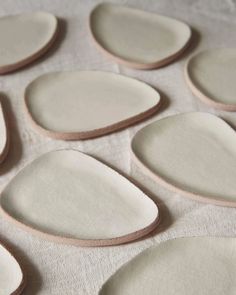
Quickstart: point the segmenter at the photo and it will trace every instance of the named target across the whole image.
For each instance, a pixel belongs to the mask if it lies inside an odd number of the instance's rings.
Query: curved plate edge
[[[193,56],[186,62],[184,69],[184,76],[186,83],[191,91],[193,95],[200,99],[201,101],[210,106],[217,109],[225,111],[229,111],[231,112],[236,111],[236,105],[230,104],[226,104],[214,101],[213,99],[206,95],[196,86],[195,85],[191,78],[191,76],[189,73],[189,66],[192,59],[193,58],[199,54],[197,54]]]
[[[15,255],[14,251],[12,251],[11,247],[8,246],[3,242],[1,240],[0,244],[2,247],[6,249],[10,256],[12,256],[18,265],[21,271],[22,275],[22,279],[20,284],[14,292],[9,295],[18,295],[22,294],[22,293],[26,286],[27,281],[26,277],[26,273],[24,269],[22,267]]]
[[[215,205],[219,206],[230,207],[236,207],[236,200],[235,202],[231,201],[224,201],[219,199],[213,198],[211,198],[194,193],[187,191],[184,190],[172,184],[167,181],[162,177],[155,173],[143,163],[142,162],[134,152],[132,147],[134,138],[138,132],[133,136],[131,143],[130,148],[131,157],[134,162],[140,169],[144,171],[144,173],[154,181],[160,184],[164,187],[172,191],[173,192],[180,194],[185,197],[192,199],[192,200]],[[219,117],[215,116],[216,117],[221,120],[230,128],[234,131],[232,127]]]
[[[116,170],[112,168],[100,161],[99,162],[103,165],[107,167],[105,168],[111,169],[121,177],[125,178],[130,184],[135,186],[144,193],[147,198],[151,201],[156,208],[157,215],[155,219],[152,223],[145,227],[137,231],[119,237],[107,239],[89,239],[69,238],[57,235],[50,234],[39,230],[34,228],[19,221],[13,217],[6,211],[2,207],[0,202],[0,213],[9,221],[18,227],[30,233],[43,239],[58,243],[84,247],[96,247],[111,246],[123,244],[131,242],[139,239],[147,235],[157,228],[161,221],[160,214],[160,208],[158,204],[141,189],[135,184]],[[19,171],[21,171],[29,165],[27,165]],[[86,156],[91,157],[91,156],[85,154]],[[95,161],[99,161],[97,160],[92,157]],[[0,194],[0,200],[2,196]],[[33,162],[32,160],[29,164]]]
[[[188,40],[187,41],[180,50],[169,56],[157,62],[149,63],[140,63],[129,61],[120,57],[119,57],[105,49],[97,40],[93,32],[91,23],[92,15],[95,10],[99,5],[98,5],[91,11],[88,22],[88,29],[91,37],[94,43],[101,53],[105,54],[108,57],[113,61],[130,68],[142,70],[151,70],[160,68],[165,66],[171,63],[180,57],[190,45],[192,37],[192,31],[190,26],[181,20],[180,22],[184,24],[188,27],[190,31],[190,35]],[[148,12],[146,13],[150,13],[152,12]]]
[[[53,34],[46,44],[40,49],[36,52],[30,56],[18,62],[0,67],[0,75],[8,74],[9,73],[13,72],[30,64],[41,57],[43,55],[49,50],[54,43],[58,36],[59,30],[58,24],[58,20],[56,16],[52,14],[49,14],[54,17],[55,21],[55,30]]]
[[[27,85],[25,89],[24,98],[24,103],[23,101],[24,107],[25,112],[33,128],[43,135],[49,137],[60,140],[82,140],[91,139],[99,137],[123,130],[124,129],[136,124],[148,118],[153,115],[160,109],[161,103],[163,99],[158,91],[148,84],[144,82],[137,79],[122,75],[123,76],[128,78],[133,79],[141,83],[143,83],[147,86],[153,88],[159,95],[159,101],[152,107],[143,112],[136,115],[123,120],[111,125],[102,128],[98,128],[93,130],[81,132],[57,132],[46,129],[36,122],[30,112],[27,102],[26,92],[28,87],[31,83]]]

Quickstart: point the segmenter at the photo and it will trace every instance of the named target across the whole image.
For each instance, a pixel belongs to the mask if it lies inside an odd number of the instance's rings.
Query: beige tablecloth
[[[149,122],[171,114],[196,110],[200,110],[218,114],[236,127],[236,113],[219,112],[206,106],[191,94],[185,83],[183,76],[183,67],[189,55],[202,49],[220,47],[236,47],[236,0],[157,0],[143,1],[139,0],[117,1],[124,4],[174,17],[187,22],[192,26],[194,33],[194,48],[188,50],[184,56],[174,63],[159,70],[147,71],[141,71],[124,68],[112,62],[98,52],[88,34],[87,24],[89,12],[100,1],[72,0],[0,0],[0,15],[5,15],[34,10],[45,10],[53,13],[59,17],[61,30],[59,39],[56,45],[47,55],[32,65],[15,73],[0,77],[0,90],[8,107],[8,116],[11,121],[11,146],[9,155],[6,161],[0,168],[0,188],[2,189],[19,170],[33,159],[48,151],[60,148],[74,148],[93,155],[130,175],[149,190],[162,206],[163,219],[162,232],[141,241],[122,246],[102,248],[80,248],[47,242],[23,231],[0,217],[0,239],[13,246],[28,275],[28,284],[25,293],[29,295],[38,294],[87,294],[91,295],[96,294],[101,285],[117,268],[140,252],[144,249],[163,240],[181,236],[192,236],[209,235],[236,236],[236,209],[225,208],[194,202],[167,190],[152,181],[141,172],[130,160],[129,147],[131,138],[137,130]],[[66,142],[53,140],[39,135],[30,126],[22,108],[22,101],[24,88],[30,81],[39,75],[51,71],[72,69],[96,69],[112,71],[140,79],[152,85],[161,91],[165,105],[156,116],[136,126],[114,134],[96,139],[79,142]]]

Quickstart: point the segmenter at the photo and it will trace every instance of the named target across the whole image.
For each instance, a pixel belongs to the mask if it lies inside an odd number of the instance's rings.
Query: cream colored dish
[[[137,164],[145,170],[152,178],[171,189],[183,195],[199,201],[225,206],[236,207],[236,183],[235,179],[236,171],[236,135],[234,130],[225,122],[221,119],[211,114],[198,112],[192,112],[171,116],[154,122],[140,130],[134,137],[132,141],[132,154]]]
[[[236,73],[236,48],[224,48],[222,49],[214,49],[201,52],[191,58],[188,62],[185,69],[185,75],[187,83],[193,93],[204,102],[209,105],[216,108],[228,111],[236,111],[236,85],[235,81]]]
[[[210,294],[219,295],[225,294],[232,295],[236,294],[236,286],[235,282],[236,270],[236,240],[232,238],[194,237],[195,238],[180,238],[164,242],[157,246],[149,249],[143,252],[118,270],[103,286],[98,295],[141,295],[145,294],[152,295],[156,294],[161,295],[197,295],[195,294],[208,295]]]
[[[0,245],[0,295],[17,295],[21,294],[25,286],[25,280],[23,272],[19,264],[15,258],[8,249],[6,249],[1,243]]]
[[[70,72],[59,72],[46,74],[39,77],[28,85],[25,92],[25,99],[26,111],[29,116],[31,122],[36,129],[43,134],[57,139],[70,140],[86,139],[99,136],[119,130],[146,118],[156,112],[160,104],[160,96],[158,92],[148,85],[140,81],[124,76],[112,73],[99,71],[72,71]]]
[[[2,102],[0,100],[0,163],[2,163],[7,155],[9,147],[9,138],[7,124],[5,114],[4,114]]]
[[[146,195],[132,183],[112,169],[91,157],[74,150],[61,150],[48,153],[38,158],[18,173],[2,192],[0,201],[2,214],[19,226],[46,239],[58,242],[81,246],[101,246],[121,244],[135,240],[147,234],[157,227],[159,220],[159,211],[157,205]]]
[[[120,64],[139,69],[149,69],[161,67],[171,62],[181,55],[186,48],[191,38],[191,30],[189,26],[182,22],[169,17],[147,12],[132,8],[109,3],[98,4],[92,12],[90,16],[90,28],[91,34],[98,47],[111,58]]]
[[[0,37],[1,41],[0,54],[0,74],[4,74],[18,69],[30,63],[46,52],[52,44],[54,42],[57,30],[57,20],[55,16],[49,13],[43,12],[30,12],[22,14],[9,16],[0,17]]]

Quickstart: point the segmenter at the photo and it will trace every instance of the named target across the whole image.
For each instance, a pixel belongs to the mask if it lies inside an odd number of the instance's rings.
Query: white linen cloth
[[[97,294],[99,288],[106,279],[119,267],[144,249],[167,239],[183,236],[199,236],[203,235],[224,236],[236,236],[236,209],[219,207],[189,200],[180,195],[171,192],[148,178],[131,162],[129,153],[130,141],[135,132],[150,122],[168,115],[183,112],[194,111],[205,111],[220,115],[236,128],[236,114],[217,111],[205,105],[197,98],[193,96],[187,87],[183,75],[183,70],[186,60],[191,54],[204,49],[220,47],[236,47],[236,37],[235,33],[236,19],[236,0],[168,0],[154,0],[146,1],[132,0],[115,2],[177,18],[190,24],[194,30],[194,42],[195,47],[175,62],[158,70],[142,71],[125,68],[116,64],[100,53],[94,45],[88,33],[88,16],[92,8],[101,1],[83,0],[23,0],[19,1],[11,0],[0,0],[0,16],[35,10],[47,10],[60,18],[61,30],[59,40],[55,46],[43,57],[27,67],[16,72],[0,77],[0,86],[1,96],[7,105],[7,114],[10,121],[11,143],[10,151],[5,162],[0,168],[0,189],[2,189],[19,170],[32,160],[45,152],[61,148],[74,148],[92,155],[129,175],[152,193],[154,199],[158,200],[162,207],[163,223],[163,231],[144,240],[121,246],[101,248],[81,248],[57,244],[40,239],[22,230],[0,217],[0,239],[13,246],[16,254],[26,271],[28,283],[24,294],[28,295],[39,294],[73,294],[90,295]],[[24,113],[23,106],[23,95],[24,89],[28,83],[39,75],[52,71],[71,70],[96,69],[110,71],[123,74],[140,79],[159,89],[166,104],[157,115],[135,126],[113,134],[96,139],[84,141],[66,142],[54,140],[41,136],[32,129]]]

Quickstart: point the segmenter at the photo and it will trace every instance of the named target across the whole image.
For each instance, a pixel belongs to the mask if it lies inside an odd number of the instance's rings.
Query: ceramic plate
[[[171,116],[155,122],[141,129],[134,137],[132,143],[132,153],[137,164],[145,170],[149,175],[162,184],[181,194],[200,201],[219,205],[236,207],[236,183],[235,179],[236,171],[236,135],[234,130],[225,122],[221,119],[211,114],[198,112],[193,112]]]
[[[184,51],[188,44],[191,36],[191,31],[190,27],[182,22],[169,17],[143,11],[128,7],[107,3],[103,3],[94,8],[90,16],[90,30],[94,40],[100,49],[115,61],[130,67],[141,69],[148,69],[157,68],[169,63],[175,59]]]
[[[187,83],[194,94],[199,98],[209,105],[216,108],[228,111],[236,111],[236,85],[235,81],[236,73],[236,49],[231,49],[226,48],[222,49],[217,49],[205,51],[198,54],[191,58],[188,62],[186,66],[185,73]]]
[[[16,295],[21,294],[25,286],[25,280],[24,275],[20,266],[14,256],[1,244],[0,245],[0,295]]]
[[[0,38],[1,42],[0,53],[0,74],[4,74],[20,68],[33,61],[47,51],[55,39],[57,28],[57,19],[51,14],[44,12],[30,12],[22,14],[9,16],[0,17]]]
[[[2,193],[0,201],[3,215],[9,218],[18,225],[44,238],[67,244],[86,246],[101,246],[125,243],[140,238],[153,230],[159,222],[159,212],[156,204],[146,195],[132,183],[112,169],[91,157],[74,150],[61,150],[48,153],[40,157],[24,168],[7,186]]]
[[[236,239],[230,238],[197,237],[195,238],[181,238],[164,242],[153,248],[146,250],[122,267],[105,283],[98,295],[141,295],[145,294],[152,295],[156,294],[161,295],[194,295],[198,294],[205,295],[221,295],[223,294],[232,295],[236,294],[236,286],[235,282],[236,268]]]
[[[25,99],[26,111],[29,116],[31,122],[37,130],[46,135],[58,139],[69,140],[86,139],[103,135],[123,128],[142,120],[156,112],[159,106],[160,100],[160,96],[158,92],[148,85],[137,80],[120,75],[107,72],[95,71],[76,71],[72,72],[62,72],[46,74],[38,78],[28,85],[25,92]]]
[[[7,126],[6,119],[4,114],[3,107],[1,101],[0,102],[0,163],[3,162],[8,152],[9,146],[9,139]]]

